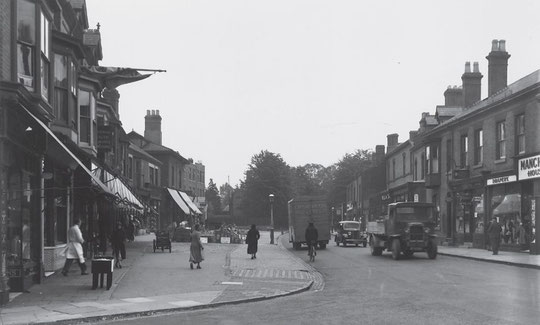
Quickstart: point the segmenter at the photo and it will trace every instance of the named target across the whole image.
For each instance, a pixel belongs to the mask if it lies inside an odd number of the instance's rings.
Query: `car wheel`
[[[414,253],[414,252],[410,250],[407,250],[403,252],[404,256],[408,258],[412,257]]]
[[[358,247],[360,245],[357,243],[355,243],[355,246]]]
[[[401,252],[401,244],[399,239],[394,239],[392,242],[392,258],[395,260],[399,260]]]

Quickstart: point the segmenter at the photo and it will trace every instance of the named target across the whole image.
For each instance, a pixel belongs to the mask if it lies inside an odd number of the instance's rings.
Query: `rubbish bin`
[[[106,289],[109,290],[112,285],[113,274],[114,268],[114,257],[110,256],[96,256],[92,261],[91,267],[93,279],[92,284],[92,289],[96,289],[98,285],[98,276],[100,280],[100,287],[103,288],[104,276],[107,273],[107,284]]]

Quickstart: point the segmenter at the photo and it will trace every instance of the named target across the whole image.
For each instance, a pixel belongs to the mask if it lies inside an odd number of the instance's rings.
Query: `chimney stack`
[[[507,76],[508,60],[510,56],[506,50],[505,40],[492,40],[492,48],[490,54],[486,58],[488,61],[488,97],[503,89],[507,86]]]
[[[445,102],[445,106],[450,107],[462,107],[463,105],[463,90],[461,87],[455,86],[448,86],[447,90],[444,92]]]
[[[376,145],[375,149],[374,160],[376,165],[377,165],[381,164],[384,160],[385,152],[385,146],[383,145]]]
[[[387,135],[387,152],[389,152],[395,147],[398,145],[398,139],[399,135],[396,133],[392,134]]]
[[[104,100],[111,105],[111,106],[118,117],[119,117],[119,100],[120,96],[119,92],[115,89],[104,88],[102,95]]]
[[[479,71],[478,62],[473,62],[473,70],[471,73],[471,67],[470,62],[466,62],[465,67],[465,71],[462,77],[463,99],[463,106],[466,108],[471,106],[475,103],[481,100],[481,80],[483,76]]]
[[[159,114],[159,109],[156,115],[156,110],[147,110],[147,114],[145,117],[145,126],[144,137],[148,140],[157,144],[162,145],[162,141],[161,122],[162,118]]]

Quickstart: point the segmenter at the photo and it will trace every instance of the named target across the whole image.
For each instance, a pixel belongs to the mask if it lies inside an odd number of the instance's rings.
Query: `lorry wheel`
[[[428,244],[427,250],[427,254],[430,260],[431,259],[435,259],[437,256],[437,244],[433,241],[435,240],[430,240]]]
[[[367,245],[367,241],[364,241],[363,244],[364,249]]]
[[[301,246],[301,244],[299,243],[293,243],[293,247],[295,250],[299,250]]]
[[[398,239],[394,239],[392,242],[392,258],[395,260],[399,260],[401,252],[401,247],[400,240]]]
[[[339,248],[339,241],[336,240],[336,244]]]
[[[326,247],[326,243],[319,243],[320,250],[321,249],[325,249]]]
[[[346,247],[347,245],[346,240],[343,240],[342,243],[343,247]]]
[[[355,246],[358,247],[360,245],[357,243],[355,243]]]
[[[407,250],[403,252],[404,256],[408,258],[412,257],[414,253],[414,252],[410,250]]]

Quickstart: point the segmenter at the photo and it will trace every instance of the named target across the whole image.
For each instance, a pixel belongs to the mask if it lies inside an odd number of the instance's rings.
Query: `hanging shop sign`
[[[112,128],[105,126],[103,126],[98,128],[97,141],[98,139],[98,148],[105,151],[110,151],[112,148],[112,138],[113,136],[112,132]]]
[[[536,155],[528,158],[523,158],[518,161],[518,174],[519,180],[522,180],[540,177],[540,155]]]
[[[507,183],[518,181],[516,175],[508,175],[510,176],[505,176],[488,179],[487,180],[487,186],[489,186]]]

